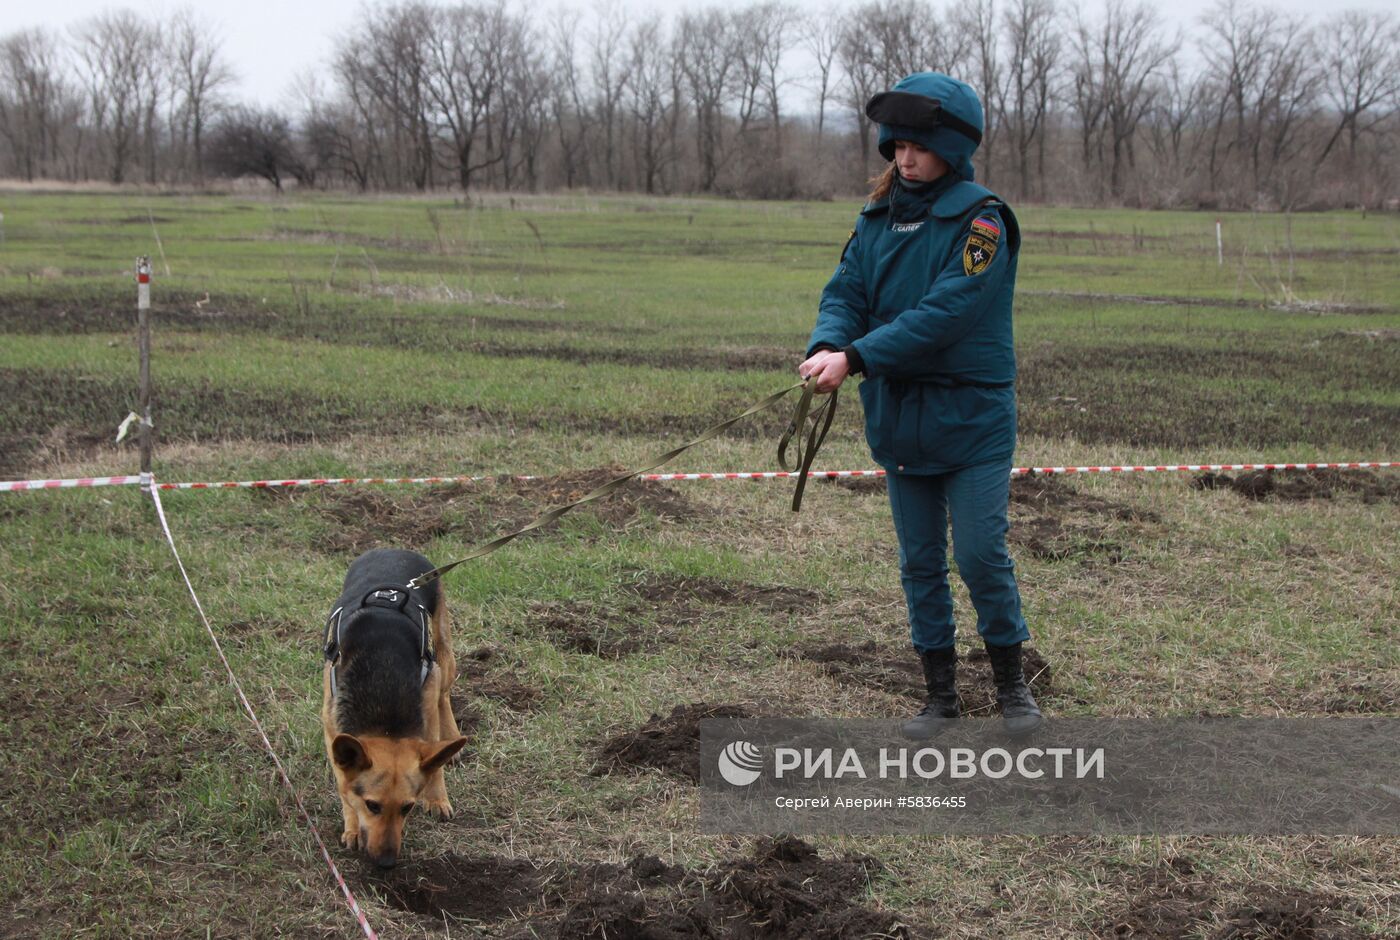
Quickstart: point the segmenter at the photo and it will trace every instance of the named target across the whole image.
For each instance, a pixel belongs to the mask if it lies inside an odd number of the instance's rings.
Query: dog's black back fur
[[[398,549],[373,549],[359,556],[349,567],[340,597],[333,608],[344,606],[347,612],[341,631],[341,661],[337,671],[336,719],[340,731],[354,735],[366,734],[390,737],[423,736],[423,728],[420,644],[421,633],[416,619],[383,607],[359,607],[367,594],[379,588],[402,585],[435,567],[427,558],[415,552]],[[410,592],[414,599],[434,614],[440,600],[440,586],[436,581]]]

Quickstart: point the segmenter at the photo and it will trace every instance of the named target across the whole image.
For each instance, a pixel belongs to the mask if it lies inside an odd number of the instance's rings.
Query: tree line
[[[249,174],[283,186],[369,190],[552,190],[581,187],[653,194],[700,193],[779,199],[853,194],[881,165],[864,102],[910,72],[933,68],[968,80],[983,100],[987,123],[976,163],[979,178],[1012,200],[1281,209],[1339,205],[1383,206],[1400,196],[1400,21],[1390,12],[1339,11],[1313,19],[1278,13],[1260,1],[1220,0],[1189,28],[1173,27],[1146,0],[1105,0],[1082,6],[1055,0],[987,0],[983,3],[877,0],[810,13],[781,0],[640,16],[605,2],[586,10],[525,11],[503,2],[436,3],[412,0],[379,7],[339,40],[330,59],[298,79],[280,108],[239,102],[236,75],[215,29],[189,9],[161,20],[126,10],[102,13],[64,33],[34,27],[0,36],[0,177],[199,185]]]

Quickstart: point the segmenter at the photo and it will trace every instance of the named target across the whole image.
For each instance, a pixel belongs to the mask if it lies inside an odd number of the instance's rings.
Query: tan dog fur
[[[380,865],[394,865],[400,852],[406,819],[418,805],[445,818],[453,812],[445,787],[444,767],[468,741],[459,731],[451,706],[450,689],[457,676],[446,601],[440,598],[438,609],[430,614],[436,661],[422,688],[425,738],[354,737],[337,729],[331,686],[331,663],[324,665],[322,718],[325,743],[341,801],[344,824],[340,842],[347,848],[364,850]]]

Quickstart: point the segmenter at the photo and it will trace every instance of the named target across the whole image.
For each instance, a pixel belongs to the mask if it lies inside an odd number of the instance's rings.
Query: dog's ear
[[[332,752],[335,762],[342,770],[358,772],[366,770],[371,766],[372,762],[360,741],[352,735],[346,734],[339,734],[332,741]]]
[[[420,769],[426,774],[438,769],[444,765],[468,743],[468,738],[463,736],[446,742],[424,743],[420,748]]]

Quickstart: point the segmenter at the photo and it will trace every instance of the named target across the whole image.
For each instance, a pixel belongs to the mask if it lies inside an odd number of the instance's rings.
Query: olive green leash
[[[791,509],[798,511],[808,472],[834,418],[836,392],[814,410],[810,407],[816,384],[804,380],[771,395],[744,411],[707,429],[694,439],[657,457],[646,466],[628,472],[598,487],[574,502],[549,509],[524,527],[481,544],[462,557],[424,573],[408,582],[408,588],[420,588],[465,562],[488,555],[524,534],[551,524],[575,508],[608,496],[624,486],[633,478],[659,468],[690,448],[713,438],[743,419],[772,407],[794,390],[802,390],[794,417],[779,443],[779,463],[785,471],[790,471],[785,455],[790,441],[797,439],[798,483]],[[803,447],[802,432],[810,417],[813,426]]]

